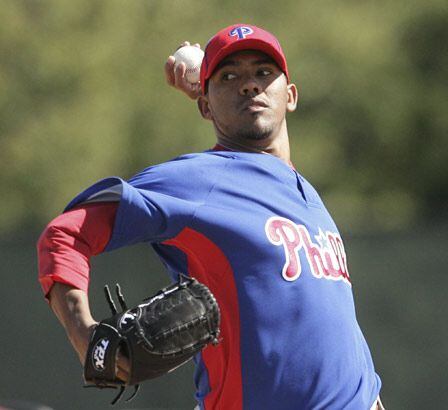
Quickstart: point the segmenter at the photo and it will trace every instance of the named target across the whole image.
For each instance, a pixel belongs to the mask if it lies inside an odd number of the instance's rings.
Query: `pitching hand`
[[[174,67],[175,63],[175,58],[171,54],[168,58],[165,64],[165,74],[167,83],[177,89],[184,93],[192,99],[196,100],[201,94],[201,88],[199,82],[193,84],[188,82],[185,77],[185,73],[186,67],[184,63],[179,64],[176,68]],[[184,41],[178,48],[191,45],[188,41]],[[200,48],[200,45],[196,43],[194,46]]]

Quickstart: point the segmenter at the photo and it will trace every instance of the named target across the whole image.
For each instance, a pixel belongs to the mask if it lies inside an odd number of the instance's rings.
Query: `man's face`
[[[284,74],[270,57],[260,51],[248,50],[231,54],[220,63],[209,80],[207,93],[200,105],[203,116],[208,119],[212,120],[218,132],[229,139],[243,142],[245,140],[262,140],[275,137],[285,120],[286,111],[294,111],[297,101],[297,93],[294,85],[288,83]]]

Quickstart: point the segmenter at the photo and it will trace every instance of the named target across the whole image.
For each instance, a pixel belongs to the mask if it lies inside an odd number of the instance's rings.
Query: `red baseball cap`
[[[255,26],[246,24],[236,24],[223,29],[210,39],[205,48],[205,54],[201,66],[200,77],[201,89],[205,90],[206,83],[213,73],[218,64],[226,57],[234,52],[246,50],[258,50],[270,56],[284,73],[289,83],[289,75],[285,56],[279,42],[275,36],[267,31]]]

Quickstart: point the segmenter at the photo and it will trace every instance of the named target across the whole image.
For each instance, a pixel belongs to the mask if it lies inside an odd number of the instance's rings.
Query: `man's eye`
[[[236,75],[231,73],[223,73],[222,76],[222,80],[227,81],[228,81],[232,80],[236,78]]]
[[[268,69],[261,69],[257,71],[257,75],[262,76],[267,76],[273,73],[272,72],[272,71]]]

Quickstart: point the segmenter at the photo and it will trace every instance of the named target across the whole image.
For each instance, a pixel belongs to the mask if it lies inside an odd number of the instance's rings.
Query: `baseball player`
[[[173,56],[167,60],[165,68],[168,83],[196,99],[201,116],[213,124],[218,144],[208,151],[184,155],[162,164],[149,167],[128,180],[113,177],[99,181],[75,197],[61,214],[47,226],[38,243],[40,282],[53,310],[65,328],[72,344],[83,363],[91,332],[97,322],[92,318],[88,304],[89,260],[91,256],[139,242],[149,242],[173,278],[181,271],[209,286],[221,309],[221,341],[218,346],[205,348],[195,359],[196,400],[200,409],[335,409],[367,410],[382,408],[379,398],[381,380],[375,372],[369,349],[357,322],[345,249],[339,231],[316,191],[291,163],[286,114],[295,110],[298,99],[297,87],[290,80],[286,59],[278,40],[270,33],[253,25],[237,24],[220,30],[207,44],[200,74],[200,87],[187,84],[184,79],[185,67],[181,64],[175,71]],[[124,357],[116,372],[126,381],[129,369]]]

